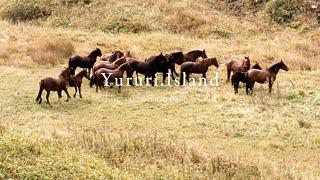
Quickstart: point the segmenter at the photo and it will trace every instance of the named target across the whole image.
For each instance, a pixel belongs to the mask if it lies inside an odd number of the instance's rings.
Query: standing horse
[[[88,75],[87,70],[82,70],[82,71],[78,73],[78,74],[74,76],[70,76],[68,79],[68,82],[70,87],[74,87],[75,89],[74,99],[76,97],[77,89],[79,92],[80,99],[81,97],[82,99],[81,90],[82,81],[83,77],[85,77],[89,80],[90,79]]]
[[[173,52],[175,53],[171,53],[165,56],[167,57],[167,58],[170,63],[170,69],[172,73],[172,75],[178,76],[180,75],[176,72],[175,68],[175,64],[181,65],[184,61],[184,56],[183,52]],[[174,76],[171,77],[174,79]]]
[[[246,72],[236,71],[238,72],[233,73],[231,77],[231,83],[234,88],[235,94],[239,93],[238,92],[239,84],[240,82],[245,83],[246,83]],[[258,63],[254,64],[250,69],[255,69],[262,70],[262,69]]]
[[[103,61],[107,61],[111,63],[124,56],[124,53],[118,50],[116,51],[115,51],[111,54],[105,54],[101,56],[100,60]]]
[[[205,48],[203,51],[199,50],[197,50],[191,51],[184,55],[184,61],[188,61],[195,62],[199,57],[206,58],[207,58],[207,53],[206,55]]]
[[[268,82],[269,86],[269,93],[271,93],[273,84],[276,79],[277,74],[281,68],[282,70],[288,71],[289,69],[285,63],[282,60],[278,62],[273,64],[270,66],[265,70],[261,70],[253,69],[249,70],[246,74],[246,93],[249,94],[249,90],[251,91],[251,95],[252,93],[255,82],[262,84]]]
[[[152,57],[149,61],[146,62],[134,59],[129,59],[128,61],[131,66],[138,76],[138,73],[146,75],[145,76],[145,83],[147,78],[151,78],[151,82],[153,87],[154,85],[154,79],[159,67],[162,67],[167,62],[167,58],[161,53],[160,55]]]
[[[180,85],[184,85],[183,84],[185,77],[189,83],[189,76],[191,73],[202,74],[204,79],[205,77],[206,79],[206,73],[208,69],[211,65],[213,65],[218,68],[219,66],[219,64],[216,58],[208,58],[198,62],[185,62],[181,65],[180,76]]]
[[[106,83],[107,83],[109,86],[110,82],[117,83],[119,90],[118,88],[118,92],[120,92],[121,84],[122,83],[121,80],[123,77],[124,71],[127,71],[128,74],[132,73],[133,70],[130,65],[128,62],[124,63],[117,68],[113,70],[105,69],[107,68],[102,68],[98,70],[94,73],[93,79],[95,80],[96,86],[96,92],[98,92],[98,88],[102,89],[103,83],[106,79],[104,78],[108,78]]]
[[[229,82],[231,73],[232,72],[234,73],[238,71],[243,72],[245,72],[249,70],[250,68],[250,61],[249,57],[245,56],[245,59],[241,62],[236,60],[232,60],[228,62],[227,61],[226,67],[227,65],[227,82]]]
[[[74,75],[77,67],[84,68],[88,68],[89,76],[90,76],[91,69],[92,69],[94,64],[95,64],[97,57],[100,57],[102,54],[100,49],[98,48],[95,49],[95,50],[91,52],[88,56],[83,56],[75,55],[69,58],[69,67],[71,71],[71,74]]]
[[[163,83],[165,83],[165,80],[168,75],[169,69],[173,68],[172,67],[172,64],[174,64],[173,59],[169,59],[168,56],[169,55],[165,55],[166,60],[164,60],[157,66],[155,66],[156,70],[156,72],[164,73],[163,74]],[[146,62],[148,62],[154,59],[157,56],[152,56],[148,57],[145,61]]]
[[[40,88],[38,94],[36,98],[36,100],[40,105],[42,101],[42,99],[41,95],[43,90],[46,90],[47,93],[46,98],[47,102],[51,107],[51,105],[49,101],[50,92],[53,91],[57,91],[59,99],[59,103],[61,104],[60,98],[62,97],[62,89],[67,95],[67,101],[71,98],[67,90],[68,81],[66,80],[69,78],[70,74],[70,69],[68,67],[61,71],[61,72],[58,76],[58,78],[51,77],[47,77],[41,80],[39,83]]]

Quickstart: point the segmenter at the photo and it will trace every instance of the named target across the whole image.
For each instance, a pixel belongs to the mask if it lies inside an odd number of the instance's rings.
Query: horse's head
[[[161,63],[159,64],[164,64],[168,62],[168,58],[167,60],[166,56],[163,55],[161,51],[160,55],[156,56],[155,59],[159,62]]]
[[[86,71],[85,69],[81,71],[80,74],[81,76],[87,78],[89,81],[90,79],[90,77],[87,71],[87,69]]]
[[[97,48],[90,54],[93,54],[98,57],[101,57],[102,55],[102,53],[100,49],[98,48]]]
[[[129,49],[128,52],[127,50],[124,54],[124,57],[128,58],[132,58],[133,56],[131,52],[130,51]]]
[[[120,58],[124,56],[124,53],[118,50],[113,53],[114,54],[118,57],[116,58]]]
[[[242,66],[245,70],[249,70],[250,68],[250,60],[248,56],[243,57],[245,58],[242,64]]]
[[[261,65],[260,67],[259,63],[255,63],[251,68],[251,69],[255,69],[262,70]]]
[[[286,71],[290,70],[289,69],[287,65],[281,60],[280,63],[280,68]]]
[[[210,58],[210,64],[213,64],[217,69],[219,66],[219,64],[215,56],[214,58]]]
[[[204,49],[201,54],[200,57],[204,58],[208,58],[206,53],[205,50],[206,49]]]

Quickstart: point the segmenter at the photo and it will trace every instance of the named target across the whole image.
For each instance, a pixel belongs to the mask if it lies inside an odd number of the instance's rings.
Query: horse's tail
[[[40,104],[42,100],[41,95],[44,88],[43,89],[44,82],[42,79],[39,84],[39,88],[40,86],[38,94],[36,98],[36,102],[38,102]]]

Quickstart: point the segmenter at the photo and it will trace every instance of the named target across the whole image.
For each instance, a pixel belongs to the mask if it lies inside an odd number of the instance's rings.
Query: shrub
[[[64,4],[75,5],[83,3],[84,4],[91,4],[92,2],[92,0],[62,0],[61,2]]]
[[[1,17],[3,18],[16,23],[16,22],[23,21],[28,21],[47,17],[51,15],[52,11],[50,7],[51,1],[49,0],[9,0],[4,4],[6,5],[2,8]]]
[[[268,14],[272,20],[278,23],[286,23],[291,22],[292,18],[301,12],[300,6],[301,8],[302,6],[301,5],[303,4],[301,0],[274,0],[269,2],[266,10]]]
[[[65,63],[67,58],[71,56],[74,52],[75,50],[73,45],[71,41],[66,40],[62,39],[58,39],[51,41],[47,40],[35,42],[28,50],[28,55],[30,56],[33,61],[41,65],[55,65],[63,63]]]

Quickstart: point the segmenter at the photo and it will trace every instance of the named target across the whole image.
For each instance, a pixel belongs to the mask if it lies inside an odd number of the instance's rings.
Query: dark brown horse
[[[204,79],[205,77],[206,79],[206,73],[208,69],[211,65],[213,65],[218,68],[219,66],[219,64],[216,58],[208,58],[198,62],[185,62],[181,65],[180,74],[180,85],[183,85],[183,83],[185,79],[186,78],[189,83],[189,76],[191,73],[202,74]]]
[[[126,62],[119,66],[117,69],[111,70],[104,68],[102,68],[98,70],[94,73],[93,78],[95,82],[96,86],[96,92],[98,92],[98,88],[102,89],[102,86],[104,86],[104,83],[110,85],[111,82],[116,83],[119,89],[118,88],[118,92],[120,92],[124,71],[131,72],[131,74],[133,70],[130,65],[130,64]],[[107,81],[107,82],[104,81],[108,80]]]
[[[95,50],[91,52],[88,56],[83,56],[75,55],[69,58],[69,67],[71,71],[71,74],[74,75],[77,67],[83,68],[87,68],[90,76],[91,69],[92,69],[94,64],[95,64],[97,57],[100,57],[102,54],[100,49],[98,48],[95,49]]]
[[[261,70],[253,69],[249,70],[246,74],[246,93],[249,94],[249,90],[250,90],[252,94],[253,90],[253,89],[255,82],[262,84],[268,82],[269,86],[269,93],[271,93],[273,84],[275,82],[277,74],[281,68],[282,70],[288,71],[289,69],[285,63],[282,60],[278,62],[273,64],[270,66],[265,70]]]
[[[236,60],[232,60],[228,62],[227,61],[226,67],[227,65],[227,82],[229,82],[231,73],[232,72],[234,73],[238,71],[243,72],[245,72],[249,70],[250,68],[250,61],[249,57],[245,56],[245,59],[241,62]]]
[[[47,103],[51,106],[50,102],[49,101],[50,92],[53,91],[57,91],[60,104],[60,99],[62,96],[62,91],[66,91],[65,92],[67,95],[67,101],[69,100],[70,96],[67,90],[68,81],[66,80],[69,78],[70,74],[70,69],[68,68],[63,69],[61,72],[58,76],[58,78],[52,77],[47,77],[41,80],[39,83],[40,88],[38,94],[36,98],[36,100],[40,105],[42,101],[42,99],[41,95],[43,90],[46,90],[47,94],[46,97]]]
[[[199,57],[206,58],[207,58],[207,53],[206,55],[205,48],[203,51],[199,50],[197,50],[191,51],[184,55],[184,61],[188,61],[195,62]]]
[[[238,72],[233,73],[231,77],[231,83],[234,88],[235,94],[239,93],[238,92],[239,84],[240,82],[245,83],[246,83],[246,72],[236,71]],[[262,69],[258,63],[256,63],[249,69],[256,69],[260,70]]]
[[[147,60],[147,62],[134,59],[129,59],[128,61],[131,66],[138,76],[138,73],[146,75],[145,76],[145,82],[147,78],[151,79],[151,83],[153,87],[154,85],[154,81],[155,75],[158,71],[160,66],[162,68],[167,61],[167,58],[161,53],[160,55],[152,57],[148,62]]]
[[[170,69],[172,73],[172,78],[174,79],[174,76],[173,75],[178,76],[180,75],[176,72],[175,68],[175,64],[181,65],[184,61],[184,56],[183,52],[175,52],[173,53],[167,54],[166,57],[168,60],[170,64]]]
[[[70,87],[74,87],[75,89],[74,99],[76,97],[77,89],[79,92],[80,99],[81,97],[82,99],[81,90],[82,81],[83,77],[85,77],[89,80],[90,79],[88,75],[88,72],[85,70],[80,71],[78,74],[74,75],[76,76],[71,76],[68,78],[68,82]]]
[[[111,54],[105,54],[101,56],[100,60],[103,61],[109,61],[111,63],[124,56],[124,53],[118,50],[116,51],[115,51]]]

